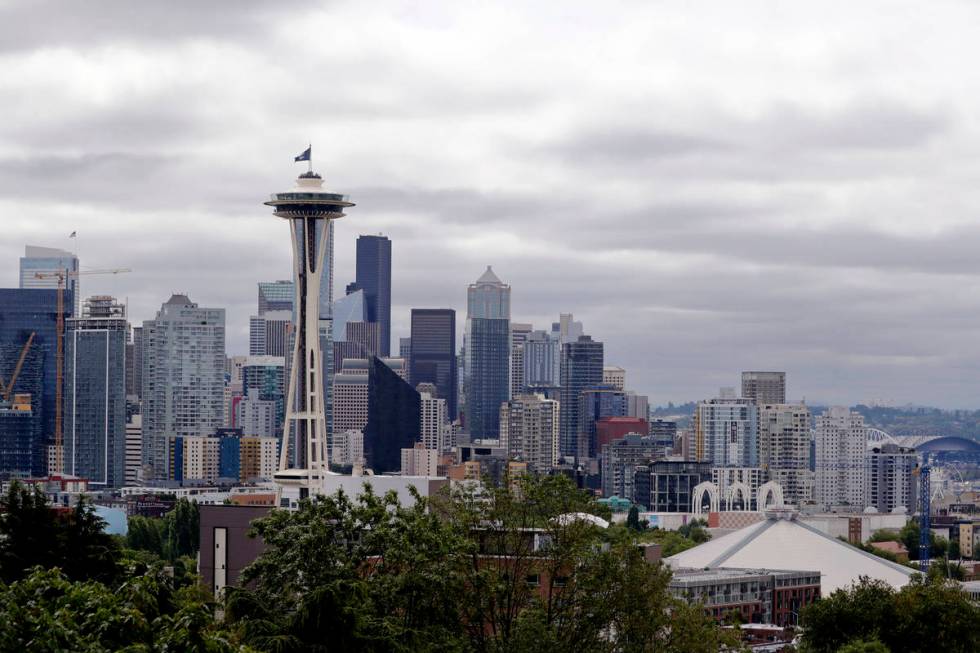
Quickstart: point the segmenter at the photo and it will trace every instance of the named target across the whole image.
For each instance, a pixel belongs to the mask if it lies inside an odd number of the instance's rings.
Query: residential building
[[[436,387],[435,396],[445,400],[449,421],[457,419],[457,391],[456,318],[455,311],[451,309],[411,309],[411,336],[408,340],[408,357],[402,352],[402,358],[409,361],[409,379],[411,384],[430,383]]]
[[[916,511],[916,472],[918,465],[918,456],[914,449],[902,447],[891,443],[886,443],[866,451],[866,483],[867,489],[865,505],[874,508],[880,513],[889,513],[899,509],[911,514]]]
[[[168,467],[167,438],[171,436],[195,436],[212,433],[224,424],[225,309],[200,307],[185,295],[173,295],[160,309],[153,320],[145,321],[143,325],[143,456],[151,479],[172,478]]]
[[[278,409],[276,401],[262,399],[258,388],[251,388],[245,396],[237,405],[237,417],[234,425],[241,430],[243,434],[253,436],[262,436],[277,439],[278,424],[277,413]]]
[[[11,390],[11,402],[17,405],[0,407],[0,477],[41,477],[47,472],[47,445],[54,442],[57,389],[57,290],[30,288],[26,289],[0,289],[0,377],[10,384],[17,361],[26,348],[26,353],[18,377]],[[72,316],[71,307],[75,304],[66,290],[64,298],[66,320]]]
[[[678,431],[676,421],[659,418],[649,420],[649,434],[657,439],[659,443],[668,448],[672,448],[677,441]]]
[[[331,463],[340,466],[364,465],[364,438],[363,433],[359,430],[347,430],[333,435],[331,453]]]
[[[624,391],[625,389],[625,381],[626,371],[624,368],[617,366],[605,366],[603,369],[603,384],[611,386],[617,390]]]
[[[867,429],[862,415],[843,407],[832,407],[817,417],[815,435],[815,474],[814,497],[816,503],[827,507],[847,505],[860,512],[865,506]]]
[[[81,316],[68,319],[66,323],[64,378],[65,382],[63,452],[64,473],[89,480],[89,486],[108,488],[124,485],[125,465],[126,402],[126,337],[127,325],[125,307],[109,296],[95,296],[86,300]]]
[[[561,403],[560,445],[561,455],[583,459],[589,456],[589,442],[581,439],[579,398],[582,391],[590,387],[601,385],[603,365],[603,343],[593,340],[590,336],[581,335],[573,342],[564,342],[562,346],[561,365],[560,369]],[[568,319],[568,324],[575,324]]]
[[[645,466],[637,466],[634,470],[634,501],[646,507],[650,512],[661,513],[690,513],[692,507],[694,488],[701,483],[711,480],[711,463],[689,460],[663,460],[652,462]]]
[[[466,373],[466,401],[465,424],[474,439],[498,438],[499,434],[499,406],[509,398],[510,378],[510,286],[502,283],[489,266],[482,276],[467,288],[468,312],[465,337]]]
[[[758,408],[750,399],[722,398],[699,402],[695,411],[694,421],[696,456],[699,460],[708,460],[713,466],[754,467],[758,465]]]
[[[528,470],[540,473],[548,473],[558,463],[559,425],[559,403],[539,395],[521,394],[500,405],[500,446],[505,449],[509,458],[526,462]]]
[[[274,437],[268,437],[245,435],[240,438],[240,481],[244,483],[259,480],[271,480],[277,468],[277,450],[278,440]]]
[[[632,502],[636,498],[635,489],[635,471],[641,467],[647,468],[655,458],[661,457],[663,452],[653,437],[634,433],[604,445],[601,450],[601,479],[603,496],[608,497],[617,496]]]
[[[758,404],[786,404],[785,372],[745,371],[742,375],[742,398],[754,401]]]
[[[403,476],[438,476],[437,470],[439,454],[437,450],[426,448],[422,442],[416,443],[414,447],[401,449],[401,462],[400,471]]]
[[[214,484],[219,477],[220,444],[222,439],[209,434],[208,436],[179,436],[173,440],[181,440],[183,447],[183,461],[182,479],[173,478],[184,482],[193,481],[205,484]]]
[[[416,388],[420,396],[420,413],[421,417],[420,428],[421,442],[425,448],[442,453],[448,450],[448,443],[450,431],[446,399],[433,395],[431,391],[433,384],[419,384]]]
[[[783,491],[784,502],[789,505],[799,505],[812,499],[813,475],[809,468],[809,451],[811,436],[811,418],[809,409],[803,404],[773,404],[759,403],[759,435],[758,440],[759,452],[758,465],[767,472],[769,479],[779,483]]]
[[[142,480],[142,417],[139,413],[131,416],[126,425],[125,432],[124,486],[137,486]]]
[[[356,251],[356,287],[364,292],[367,317],[367,322],[374,322],[380,325],[380,346],[378,352],[381,357],[389,357],[391,341],[391,271],[392,253],[391,242],[386,236],[362,235],[357,238]]]
[[[241,392],[243,397],[248,397],[251,391],[257,391],[259,400],[267,402],[274,402],[275,407],[273,432],[266,434],[281,437],[285,418],[286,386],[285,359],[281,357],[271,356],[247,356],[241,363]],[[261,433],[250,433],[246,431],[246,435],[261,435]]]

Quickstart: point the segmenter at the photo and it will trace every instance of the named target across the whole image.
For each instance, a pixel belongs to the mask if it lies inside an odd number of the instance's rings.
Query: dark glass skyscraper
[[[438,397],[445,399],[449,420],[455,420],[457,413],[457,376],[455,311],[451,309],[411,309],[411,343],[409,368],[410,382],[414,386],[424,382],[432,383],[436,388]]]
[[[468,307],[465,348],[466,360],[466,381],[463,386],[466,403],[465,426],[473,439],[498,438],[500,406],[510,398],[510,286],[502,282],[489,266],[482,276],[468,287],[467,302]]]
[[[367,466],[377,474],[401,470],[401,448],[412,448],[420,439],[421,419],[421,400],[419,394],[382,360],[376,357],[370,357],[368,369],[368,420],[363,432],[364,454]]]
[[[17,394],[30,394],[31,416],[29,426],[22,420],[23,416],[11,416],[0,423],[0,474],[29,475],[44,475],[46,464],[46,445],[53,442],[55,427],[56,379],[57,290],[43,289],[0,289],[0,371],[5,383],[9,383],[21,350],[33,332],[34,337],[17,382],[12,388],[11,399]],[[70,291],[65,291],[64,298],[65,317],[71,317],[73,301]],[[10,407],[0,408],[7,411]]]
[[[573,342],[563,343],[560,370],[561,384],[561,413],[560,448],[562,456],[589,457],[588,443],[579,437],[580,431],[579,398],[583,390],[602,383],[604,358],[603,343],[594,340],[589,336],[583,335]]]
[[[81,317],[69,319],[66,324],[65,355],[64,472],[90,480],[91,484],[106,487],[122,487],[124,480],[126,409],[126,310],[111,297],[97,296],[86,300]]]
[[[380,349],[377,355],[387,358],[390,354],[391,328],[391,242],[386,236],[360,235],[356,242],[356,288],[364,291],[367,317],[368,322],[380,323]]]

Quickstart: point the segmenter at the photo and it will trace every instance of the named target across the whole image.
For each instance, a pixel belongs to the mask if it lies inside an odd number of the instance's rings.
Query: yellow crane
[[[26,342],[22,348],[17,361],[13,369],[9,383],[5,383],[2,377],[0,377],[0,407],[9,406],[14,387],[16,383],[29,350],[37,333],[31,332]]]
[[[57,301],[56,346],[56,385],[54,469],[49,469],[47,474],[62,473],[63,469],[62,425],[63,419],[63,391],[64,327],[64,295],[65,283],[67,279],[85,275],[108,274],[118,274],[132,272],[127,268],[108,269],[77,271],[62,270],[51,272],[40,272],[33,274],[36,279],[57,279],[58,284]]]

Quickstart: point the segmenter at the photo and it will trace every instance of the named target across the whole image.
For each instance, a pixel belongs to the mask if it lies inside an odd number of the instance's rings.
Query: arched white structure
[[[768,481],[758,487],[756,495],[756,505],[758,511],[765,511],[767,507],[774,506],[778,507],[784,505],[784,501],[783,490],[780,484],[775,481]]]
[[[869,449],[874,446],[879,446],[883,444],[898,444],[898,441],[891,435],[883,430],[872,427],[867,427],[867,445]]]
[[[751,505],[752,493],[749,486],[742,482],[737,481],[730,484],[726,489],[726,509],[732,512],[736,500],[736,496],[740,494],[743,505],[742,510],[751,510]]]
[[[709,481],[705,481],[695,486],[692,492],[692,513],[698,515],[703,514],[703,504],[704,494],[707,493],[709,498],[709,512],[720,512],[720,500],[718,488],[715,484]]]

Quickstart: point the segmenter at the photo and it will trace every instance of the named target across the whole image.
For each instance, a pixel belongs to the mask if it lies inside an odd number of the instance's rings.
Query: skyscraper
[[[143,456],[152,478],[170,478],[168,437],[208,435],[224,424],[225,309],[200,307],[185,295],[173,295],[161,308],[154,319],[143,322]]]
[[[810,413],[804,404],[760,404],[759,409],[759,465],[768,473],[769,479],[778,482],[783,490],[784,502],[788,505],[798,505],[812,498],[813,476],[809,469]]]
[[[602,383],[603,373],[604,348],[602,342],[594,341],[590,336],[581,335],[573,342],[563,343],[562,349],[560,375],[561,395],[561,423],[560,427],[561,437],[560,447],[562,456],[571,456],[581,460],[589,456],[587,442],[580,440],[579,398],[582,391]]]
[[[516,323],[512,322],[510,326],[511,351],[510,368],[510,398],[524,393],[525,384],[524,347],[528,337],[533,330],[533,325],[526,323]]]
[[[435,387],[431,384],[420,384],[416,389],[420,395],[420,411],[421,415],[420,430],[420,438],[424,448],[434,450],[442,454],[448,447],[448,442],[450,438],[447,405],[446,399],[434,396],[429,391],[422,391],[426,388],[431,389]]]
[[[849,505],[859,510],[864,508],[865,498],[867,430],[863,416],[844,407],[832,407],[816,418],[815,445],[815,472],[814,501],[824,506]]]
[[[307,469],[306,483],[311,482],[313,476],[327,467],[327,437],[328,421],[326,402],[330,389],[329,375],[332,365],[329,346],[332,340],[329,326],[332,307],[333,261],[333,221],[344,216],[344,209],[353,206],[346,196],[324,190],[322,177],[312,171],[312,164],[310,170],[300,175],[294,188],[274,195],[266,204],[273,207],[276,216],[287,220],[290,226],[294,257],[293,263],[295,291],[293,346],[288,363],[289,377],[283,443],[281,450],[280,469],[285,471],[291,462],[293,469]]]
[[[523,347],[524,379],[524,385],[529,388],[544,387],[558,387],[560,379],[560,361],[561,357],[560,338],[557,332],[550,332],[542,330],[535,330],[527,335]]]
[[[559,453],[559,402],[547,399],[540,395],[525,395],[521,394],[500,405],[500,446],[506,450],[510,459],[526,462],[529,471],[540,473],[547,473],[557,464]]]
[[[372,356],[369,360],[368,379],[368,417],[364,432],[364,456],[367,465],[376,473],[400,471],[401,466],[401,448],[413,448],[420,439],[421,405],[419,393],[407,383],[387,362]]]
[[[605,366],[603,369],[603,384],[611,386],[618,390],[625,390],[625,381],[626,371],[624,368],[617,366]]]
[[[391,242],[386,236],[362,235],[357,238],[356,251],[356,287],[364,292],[367,312],[367,321],[380,324],[380,357],[388,357],[390,353],[391,329],[391,271],[392,255]]]
[[[79,262],[76,254],[60,249],[27,245],[25,249],[25,256],[20,259],[20,289],[36,289],[40,288],[57,289],[59,284],[58,279],[50,275],[57,272],[79,273]],[[69,296],[65,294],[66,306],[71,306],[73,315],[80,311],[79,279],[77,274],[70,274],[66,277],[63,287],[74,301],[69,302]],[[49,275],[45,278],[36,278],[38,274]]]
[[[292,311],[294,307],[295,291],[294,281],[284,280],[258,283],[258,298],[257,303],[258,315],[263,315],[268,312],[277,311]]]
[[[742,398],[717,398],[697,403],[694,420],[696,455],[699,460],[707,460],[717,467],[756,467],[758,463],[758,408],[751,400]]]
[[[408,365],[411,384],[430,383],[435,386],[437,396],[445,400],[449,421],[455,420],[457,415],[457,376],[455,311],[451,309],[411,309],[411,343],[409,365]]]
[[[293,315],[292,311],[286,310],[267,311],[260,315],[250,317],[249,326],[249,356],[277,356],[284,357],[288,354]]]
[[[767,404],[786,404],[785,372],[747,371],[742,371],[742,397],[755,401],[758,405]]]
[[[124,306],[107,296],[93,296],[85,302],[82,315],[66,321],[65,358],[64,472],[87,479],[94,486],[117,487],[124,485],[125,475],[126,400],[126,338],[127,324]]]
[[[24,361],[17,379],[9,389],[9,399],[0,403],[0,475],[39,476],[46,472],[47,445],[54,443],[57,387],[57,291],[46,289],[0,289],[0,373],[6,385],[11,383],[15,366],[29,340],[31,344],[26,350]],[[66,292],[65,299],[66,318],[71,316],[72,297]],[[18,394],[29,403],[15,402]]]
[[[509,398],[510,380],[510,287],[502,282],[489,266],[482,276],[467,288],[468,310],[466,329],[466,387],[465,391],[466,401],[465,423],[472,439],[493,439],[499,436],[500,405]]]

